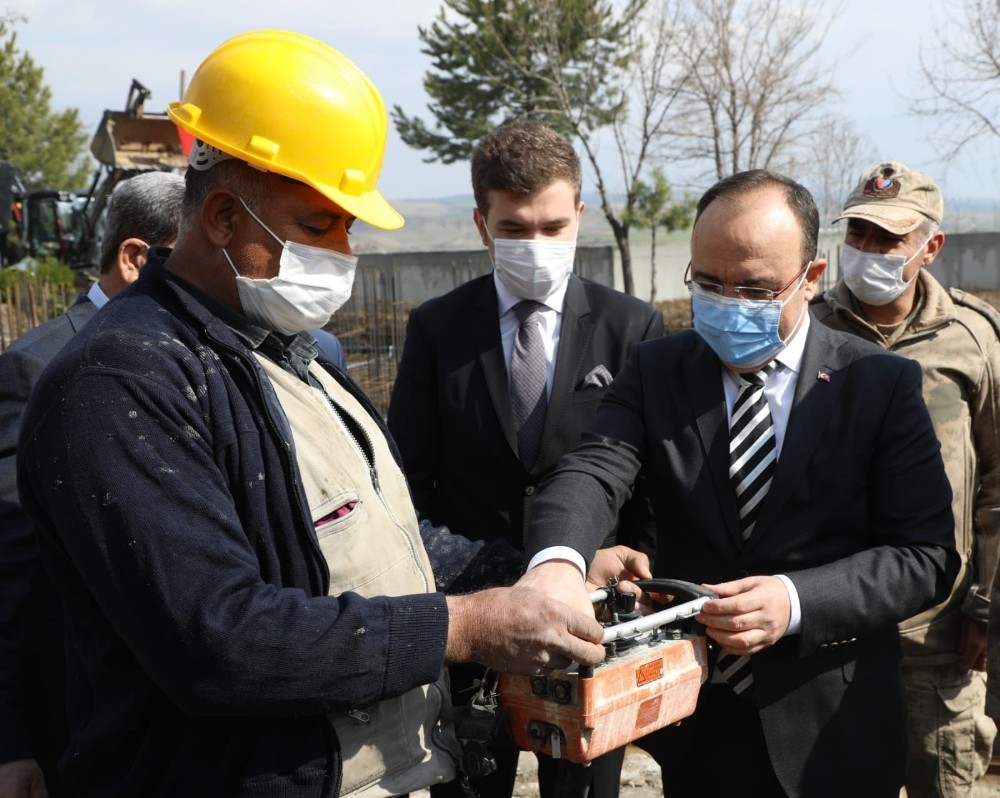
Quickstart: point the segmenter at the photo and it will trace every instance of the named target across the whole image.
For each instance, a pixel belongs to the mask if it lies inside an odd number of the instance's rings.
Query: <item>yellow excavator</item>
[[[117,183],[140,172],[181,170],[188,165],[179,130],[164,112],[145,112],[144,105],[151,92],[133,78],[124,111],[106,110],[89,147],[99,165],[87,190],[25,189],[16,165],[0,160],[0,219],[11,220],[0,231],[5,240],[0,242],[0,265],[9,266],[24,260],[47,255],[58,259],[77,269],[97,268],[104,214],[108,198]]]

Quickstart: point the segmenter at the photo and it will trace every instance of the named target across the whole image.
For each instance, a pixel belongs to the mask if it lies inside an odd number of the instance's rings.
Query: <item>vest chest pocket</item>
[[[362,513],[363,508],[361,498],[357,492],[346,491],[331,497],[318,506],[309,508],[317,536],[322,542],[322,539],[349,529],[356,525]]]

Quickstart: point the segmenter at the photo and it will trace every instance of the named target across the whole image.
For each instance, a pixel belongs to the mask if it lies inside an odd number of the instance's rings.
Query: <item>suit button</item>
[[[535,487],[530,485],[526,487],[524,492],[526,496],[532,496],[535,492]]]

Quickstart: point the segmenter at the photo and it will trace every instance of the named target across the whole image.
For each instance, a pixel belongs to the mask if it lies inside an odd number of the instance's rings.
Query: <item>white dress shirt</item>
[[[103,292],[98,283],[95,282],[88,291],[87,296],[90,301],[95,305],[97,309],[101,309],[109,301],[109,297]]]

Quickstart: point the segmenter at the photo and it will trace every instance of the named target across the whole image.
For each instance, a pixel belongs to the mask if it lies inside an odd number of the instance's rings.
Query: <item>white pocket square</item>
[[[584,377],[580,384],[580,388],[593,387],[607,387],[613,382],[613,376],[604,365],[597,365]]]

